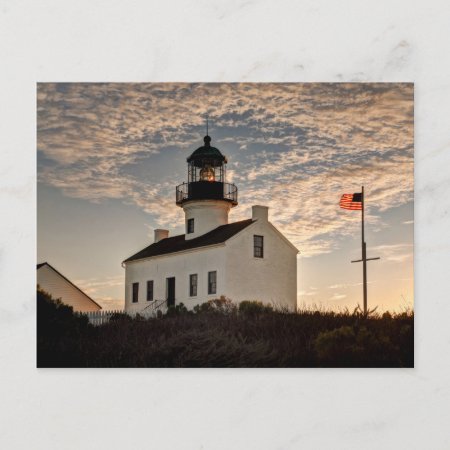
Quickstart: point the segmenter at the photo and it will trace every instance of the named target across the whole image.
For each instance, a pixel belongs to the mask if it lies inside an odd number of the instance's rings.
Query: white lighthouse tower
[[[207,134],[204,138],[204,145],[195,150],[187,160],[188,164],[188,182],[176,187],[176,204],[182,207],[185,213],[186,240],[194,239],[222,225],[228,224],[228,216],[230,209],[238,204],[237,197],[237,186],[226,182],[226,168],[227,158],[216,148],[211,146],[211,138]]]

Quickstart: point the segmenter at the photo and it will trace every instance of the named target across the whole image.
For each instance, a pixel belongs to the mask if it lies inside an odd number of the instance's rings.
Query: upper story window
[[[254,236],[254,257],[261,258],[265,257],[264,256],[264,240],[263,236],[255,235]]]
[[[215,271],[210,271],[212,272],[208,272],[208,295],[215,294],[216,294],[217,288],[217,272]]]
[[[194,218],[190,218],[192,219],[188,219],[187,224],[187,233],[189,234],[194,232]]]
[[[189,280],[189,295],[192,297],[197,296],[198,274],[191,274]]]
[[[147,283],[147,301],[153,301],[154,299],[154,284],[153,280],[148,280]]]
[[[137,303],[138,302],[139,290],[139,284],[140,283],[136,282],[132,284],[132,301],[133,303]]]

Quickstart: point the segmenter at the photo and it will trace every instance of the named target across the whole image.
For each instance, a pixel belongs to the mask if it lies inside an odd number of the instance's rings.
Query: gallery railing
[[[237,186],[231,183],[221,182],[197,181],[198,182],[182,183],[176,187],[176,203],[179,205],[186,201],[190,200],[213,199],[229,201],[235,205],[238,203],[238,190]]]

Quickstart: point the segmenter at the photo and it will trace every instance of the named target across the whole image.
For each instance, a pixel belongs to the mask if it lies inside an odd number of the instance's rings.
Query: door
[[[167,304],[170,308],[170,306],[175,306],[175,277],[170,277],[168,278],[167,279],[166,286],[167,300]]]

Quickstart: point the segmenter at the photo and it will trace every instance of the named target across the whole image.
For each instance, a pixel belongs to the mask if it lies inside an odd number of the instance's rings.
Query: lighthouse
[[[185,218],[185,234],[171,236],[168,229],[154,229],[154,242],[122,261],[122,265],[125,269],[125,310],[130,313],[142,313],[160,310],[164,311],[181,303],[190,310],[199,304],[222,297],[238,303],[244,300],[255,300],[295,311],[297,304],[297,249],[269,220],[269,207],[261,205],[253,205],[251,218],[230,223],[228,219],[230,210],[238,205],[238,187],[226,180],[227,159],[219,149],[211,145],[211,137],[207,134],[203,139],[203,145],[194,150],[187,159],[187,181],[176,186],[175,205],[183,209]]]
[[[188,181],[183,183],[176,187],[176,204],[184,209],[185,217],[185,240],[194,239],[220,226],[228,224],[228,215],[231,208],[238,205],[238,190],[235,185],[226,182],[226,169],[227,159],[219,150],[211,145],[211,137],[207,135],[204,138],[204,145],[195,150],[187,159],[188,169]]]

